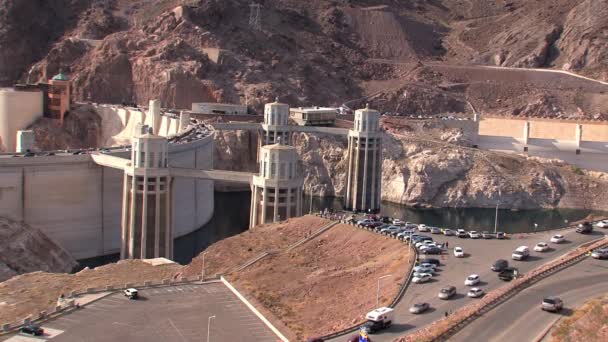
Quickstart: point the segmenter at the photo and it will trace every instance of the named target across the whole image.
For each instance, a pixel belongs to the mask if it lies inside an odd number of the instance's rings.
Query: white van
[[[512,259],[515,260],[523,260],[527,258],[530,254],[530,251],[528,247],[526,246],[519,246],[512,254]]]

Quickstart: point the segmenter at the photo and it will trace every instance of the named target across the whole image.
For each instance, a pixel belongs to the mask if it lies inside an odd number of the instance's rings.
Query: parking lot
[[[226,287],[221,283],[211,283],[202,285],[196,284],[140,290],[140,300],[130,300],[121,293],[113,294],[79,309],[75,312],[44,323],[42,327],[53,334],[44,339],[60,342],[92,341],[207,341],[209,316],[216,316],[210,320],[209,341],[267,341],[276,342],[279,338]],[[16,335],[6,340],[11,342],[22,341],[40,341],[41,339]]]
[[[439,234],[421,233],[433,237],[437,243],[447,242],[449,247],[443,254],[439,255],[420,256],[421,260],[426,257],[439,259],[441,263],[437,273],[430,282],[419,284],[411,284],[403,297],[395,308],[395,320],[390,328],[374,335],[373,341],[391,341],[395,338],[420,328],[460,308],[477,299],[469,298],[466,294],[471,287],[464,285],[465,278],[472,274],[480,275],[481,281],[477,286],[488,292],[504,284],[490,268],[496,259],[504,259],[508,261],[510,266],[517,267],[521,275],[566,253],[581,244],[604,236],[604,229],[597,229],[591,234],[578,234],[572,229],[526,234],[515,234],[504,240],[459,238],[454,236],[446,236]],[[528,246],[531,251],[530,257],[524,261],[516,261],[511,259],[511,254],[517,247],[523,245]],[[437,297],[441,288],[449,285],[456,286],[457,294],[449,300],[442,300]],[[427,302],[432,307],[426,313],[418,315],[411,314],[408,310],[416,302]],[[533,252],[533,246],[540,241],[549,243],[550,249],[544,252]],[[559,245],[548,242],[555,233],[565,235],[565,241]],[[465,254],[465,258],[456,258],[453,254],[454,247],[463,247]],[[344,338],[336,338],[331,341],[339,341]]]

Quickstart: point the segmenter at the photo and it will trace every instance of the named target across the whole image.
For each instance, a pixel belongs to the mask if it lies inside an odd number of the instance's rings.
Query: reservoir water
[[[202,251],[210,245],[225,238],[238,234],[248,229],[251,192],[232,192],[228,193],[216,192],[214,202],[214,216],[205,226],[198,230],[175,240],[174,257],[175,261],[181,264],[187,264]],[[383,201],[381,211],[382,215],[401,219],[407,221],[445,228],[476,230],[481,231],[485,230],[494,231],[495,209],[489,208],[457,208],[423,209],[407,207]],[[512,211],[507,209],[499,209],[498,214],[498,231],[509,233],[531,232],[565,227],[571,222],[585,218],[589,214],[603,215],[608,216],[607,212],[573,209],[545,209]],[[324,208],[332,208],[337,211],[341,210],[343,206],[343,198],[322,198],[314,197],[312,201],[312,212],[317,213]],[[94,267],[118,260],[119,255],[113,255],[84,260],[80,261],[82,267],[86,266]],[[311,209],[311,198],[306,196],[303,203],[303,212],[308,213]]]

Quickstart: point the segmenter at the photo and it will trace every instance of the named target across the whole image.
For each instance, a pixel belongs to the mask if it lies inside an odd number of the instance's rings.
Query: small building
[[[290,114],[291,118],[300,126],[332,126],[335,124],[336,116],[338,109],[331,107],[300,107],[296,108],[290,108]]]
[[[63,72],[61,72],[48,81],[48,114],[50,118],[59,119],[62,125],[65,113],[70,110],[70,101],[71,87],[69,79]]]
[[[210,114],[233,115],[247,115],[247,106],[237,104],[217,103],[192,103],[192,112],[202,114]]]

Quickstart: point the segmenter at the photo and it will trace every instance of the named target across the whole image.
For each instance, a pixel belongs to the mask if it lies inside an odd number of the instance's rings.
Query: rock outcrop
[[[67,252],[57,245],[41,232],[33,228],[26,224],[20,223],[6,218],[0,217],[0,282],[10,278],[15,275],[29,272],[40,271],[59,273],[71,272],[77,263]]]
[[[495,153],[413,136],[401,136],[386,134],[383,141],[382,188],[382,200],[416,207],[494,207],[500,198],[501,205],[516,209],[553,208],[576,208],[608,210],[608,204],[601,199],[608,190],[608,182],[600,176],[588,175],[560,162],[516,155]],[[313,135],[305,133],[295,133],[292,138],[303,162],[306,193],[313,187],[315,195],[344,197],[347,173],[347,137]],[[231,145],[229,153],[217,152],[226,158],[221,162],[232,165],[231,170],[243,168],[250,170],[255,169],[255,163],[229,162],[230,156],[250,153],[246,144]],[[240,133],[218,131],[216,135],[216,141],[222,141]]]

